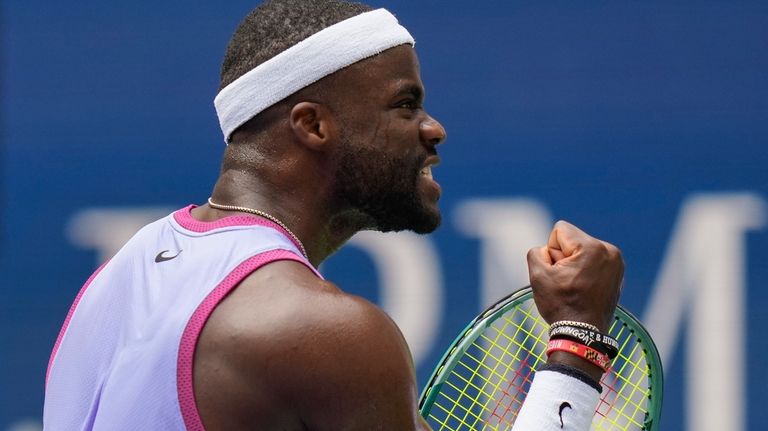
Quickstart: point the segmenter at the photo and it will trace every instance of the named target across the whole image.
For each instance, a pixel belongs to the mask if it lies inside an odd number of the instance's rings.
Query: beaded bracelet
[[[561,326],[573,326],[591,330],[596,332],[600,332],[600,329],[593,325],[584,322],[565,320],[560,321],[556,321],[550,325],[550,329],[555,328]]]
[[[608,371],[610,364],[610,359],[607,355],[600,352],[587,346],[570,340],[562,339],[555,339],[548,342],[547,357],[554,351],[563,351],[580,357],[592,363],[601,368],[604,372]]]

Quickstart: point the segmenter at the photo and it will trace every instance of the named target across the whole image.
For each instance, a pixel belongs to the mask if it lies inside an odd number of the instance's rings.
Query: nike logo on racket
[[[157,254],[155,258],[155,262],[158,263],[168,261],[173,259],[177,257],[183,250],[179,250],[175,255],[171,255],[167,256],[164,254],[168,252],[171,250],[164,250]]]

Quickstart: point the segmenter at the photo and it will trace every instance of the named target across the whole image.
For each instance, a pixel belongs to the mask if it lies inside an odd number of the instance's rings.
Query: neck
[[[305,247],[309,261],[316,267],[337,250],[354,234],[365,227],[364,217],[353,211],[333,211],[329,194],[323,192],[331,189],[320,184],[304,180],[296,183],[297,187],[280,187],[263,178],[250,175],[241,171],[230,170],[223,172],[215,186],[211,197],[215,204],[245,207],[267,213],[280,221]],[[239,212],[213,208],[207,205],[194,209],[194,215],[201,220],[215,220]]]
[[[252,208],[232,205],[225,205],[214,202],[210,196],[207,201],[208,206],[214,209],[225,211],[243,212],[256,215],[268,219],[282,228],[290,237],[295,244],[300,250],[303,256],[308,257],[307,252],[303,244],[293,232],[281,221],[267,212]]]

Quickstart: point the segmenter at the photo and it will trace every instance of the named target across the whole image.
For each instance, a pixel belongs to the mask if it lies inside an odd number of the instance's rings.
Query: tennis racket
[[[421,414],[435,431],[506,431],[511,429],[524,400],[536,370],[545,364],[549,325],[540,316],[535,305],[530,285],[506,297],[475,318],[450,346],[432,376],[421,397],[420,406]],[[651,337],[636,318],[619,305],[609,333],[618,340],[620,348],[619,355],[612,361],[611,368],[601,379],[603,390],[590,429],[600,431],[658,430],[663,388],[663,376],[660,358]]]

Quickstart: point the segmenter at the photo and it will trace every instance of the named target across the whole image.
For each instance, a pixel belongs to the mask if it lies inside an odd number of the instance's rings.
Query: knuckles
[[[535,285],[538,284],[541,279],[543,269],[538,256],[540,248],[530,248],[527,253],[527,259],[529,272],[529,276],[531,283]]]
[[[614,245],[608,242],[589,237],[589,240],[585,241],[583,245],[583,250],[589,254],[594,256],[596,260],[600,260],[610,264],[620,264],[623,268],[623,257],[620,249]]]
[[[607,242],[601,241],[602,251],[603,257],[606,262],[610,265],[615,266],[622,270],[623,270],[624,266],[624,262],[622,254],[620,249],[614,245]]]
[[[624,266],[624,261],[623,256],[620,249],[612,244],[608,244],[607,251],[608,249],[608,255],[610,260],[616,262],[623,270]]]
[[[535,255],[537,251],[537,248],[530,248],[527,253],[526,257],[527,257],[528,262],[531,262],[535,260]]]

